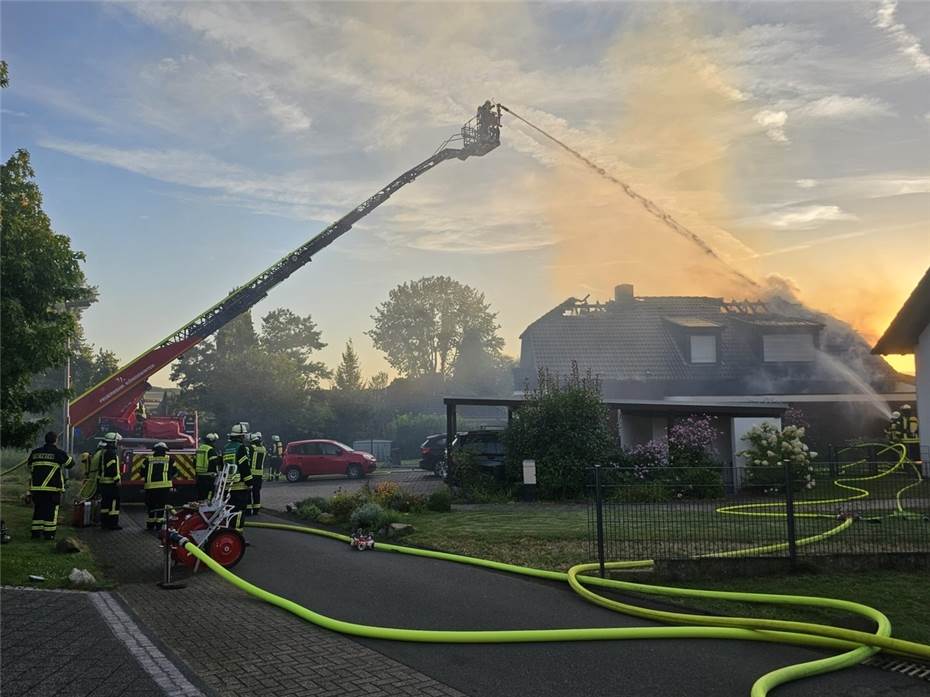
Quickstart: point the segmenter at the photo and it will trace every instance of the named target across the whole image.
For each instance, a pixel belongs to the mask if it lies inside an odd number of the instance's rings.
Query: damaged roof
[[[571,297],[542,316],[521,333],[522,347],[518,378],[531,379],[540,368],[561,374],[570,374],[574,362],[582,372],[589,371],[605,382],[703,383],[707,388],[744,386],[746,392],[790,392],[829,388],[829,384],[841,382],[823,361],[768,363],[762,361],[762,334],[813,333],[816,345],[833,354],[837,341],[831,326],[830,336],[820,337],[824,326],[817,316],[794,316],[774,311],[760,303],[754,303],[747,313],[734,310],[734,305],[713,297],[631,297],[594,305]],[[869,346],[850,329],[841,342],[850,360],[864,362],[875,383],[892,384],[898,375],[883,360],[869,355]],[[690,360],[688,343],[690,334],[711,334],[718,336],[715,363],[697,363]],[[782,381],[775,390],[774,380]]]

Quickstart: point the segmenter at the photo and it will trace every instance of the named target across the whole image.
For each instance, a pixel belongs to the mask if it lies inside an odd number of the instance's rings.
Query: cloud
[[[747,258],[752,259],[764,258],[799,251],[803,251],[814,247],[842,240],[850,239],[864,236],[868,233],[864,231],[856,231],[814,239],[797,244],[757,253]]]
[[[867,97],[850,97],[839,95],[830,95],[811,102],[798,110],[799,114],[812,118],[839,119],[850,119],[894,115],[893,111],[889,105],[880,99]]]
[[[819,227],[826,223],[832,222],[857,220],[857,216],[844,212],[836,205],[811,205],[790,208],[776,211],[760,217],[756,220],[764,224],[775,228],[804,230]]]
[[[923,74],[930,74],[930,57],[924,51],[918,38],[908,30],[904,24],[896,21],[897,0],[883,0],[876,12],[874,20],[875,26],[882,30],[895,41],[898,47],[898,52],[910,62],[915,70]]]
[[[813,179],[806,178],[796,180],[796,185],[800,188],[805,189],[809,189],[814,188],[818,184],[817,180]]]
[[[769,138],[776,142],[780,142],[785,143],[789,142],[785,132],[784,127],[788,119],[788,114],[784,111],[761,110],[754,115],[753,120],[760,126],[764,128]]]

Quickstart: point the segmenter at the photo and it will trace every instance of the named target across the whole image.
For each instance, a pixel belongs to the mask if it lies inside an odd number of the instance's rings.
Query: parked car
[[[419,467],[423,469],[435,472],[437,464],[445,458],[445,451],[447,440],[447,434],[437,434],[429,435],[420,447],[421,457]]]
[[[286,480],[293,483],[312,475],[343,474],[350,478],[361,478],[373,472],[377,466],[377,459],[369,453],[362,451],[357,451],[338,441],[321,439],[288,442],[285,452],[282,467]]]
[[[476,456],[478,468],[500,480],[504,479],[504,468],[505,448],[503,442],[503,429],[482,429],[457,433],[450,450],[453,454],[459,450],[465,450]],[[444,480],[449,480],[449,472],[446,460],[444,457],[437,465],[435,471],[437,475]]]

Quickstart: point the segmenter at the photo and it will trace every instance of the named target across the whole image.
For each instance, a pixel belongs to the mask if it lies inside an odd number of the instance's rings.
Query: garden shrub
[[[401,491],[401,487],[397,482],[389,481],[384,481],[377,484],[372,491],[371,495],[371,499],[383,507],[392,507],[391,502]]]
[[[431,511],[438,512],[447,512],[451,511],[451,493],[448,488],[444,486],[430,494],[426,503],[426,508]]]
[[[337,520],[343,521],[347,520],[355,509],[365,502],[366,498],[366,492],[362,490],[354,492],[348,492],[340,489],[335,492],[328,502],[328,512],[334,516]]]
[[[329,508],[329,503],[326,498],[318,496],[313,496],[300,500],[297,504],[298,507],[304,504],[311,504],[317,507],[322,512],[327,512]]]
[[[318,521],[322,512],[318,506],[307,501],[303,501],[298,504],[296,511],[297,516],[302,519],[314,522]]]
[[[746,459],[746,470],[747,482],[750,487],[785,491],[785,467],[787,463],[793,490],[812,489],[816,483],[814,476],[812,461],[817,455],[803,441],[807,431],[802,427],[788,425],[780,430],[772,424],[765,422],[754,427],[741,439],[749,444],[749,448],[738,453]]]
[[[634,483],[618,487],[616,491],[616,496],[619,500],[630,503],[658,503],[667,501],[672,498],[672,494],[669,490],[662,482],[655,481]]]
[[[374,532],[384,526],[387,517],[384,510],[379,504],[372,502],[363,503],[350,514],[350,521],[352,529],[360,529]]]
[[[526,401],[515,413],[504,435],[508,481],[522,482],[522,463],[524,459],[536,460],[537,494],[541,499],[556,500],[580,498],[584,493],[586,468],[605,463],[614,449],[607,408],[602,404],[599,382],[589,374],[581,375],[573,362],[571,375],[561,377],[540,371],[537,388],[526,396]]]
[[[449,469],[449,478],[461,499],[471,503],[482,503],[501,502],[509,499],[509,487],[503,482],[481,469],[478,457],[475,453],[467,449],[456,449],[453,454]]]

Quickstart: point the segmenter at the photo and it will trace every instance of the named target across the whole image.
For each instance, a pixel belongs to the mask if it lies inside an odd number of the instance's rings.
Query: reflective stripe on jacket
[[[30,491],[50,491],[61,492],[64,488],[64,480],[62,472],[62,467],[69,468],[74,464],[72,457],[53,444],[47,444],[30,452],[28,460],[30,475]]]
[[[121,478],[118,451],[115,447],[108,446],[98,452],[100,455],[99,477],[98,481],[102,484],[119,484]],[[98,455],[95,452],[95,459]]]
[[[215,474],[218,470],[223,459],[214,445],[210,444],[201,444],[198,448],[195,455],[195,470],[197,475]]]
[[[173,467],[170,456],[166,454],[164,455],[153,455],[145,458],[142,463],[141,472],[144,483],[144,490],[153,489],[170,488],[172,484]]]
[[[267,456],[267,452],[264,445],[251,445],[251,452],[250,469],[253,477],[263,477],[264,464]]]
[[[242,490],[250,488],[251,480],[252,476],[250,467],[248,450],[244,444],[236,441],[229,441],[225,447],[223,457],[224,466],[231,464],[236,465],[236,470],[231,479],[231,490]]]

